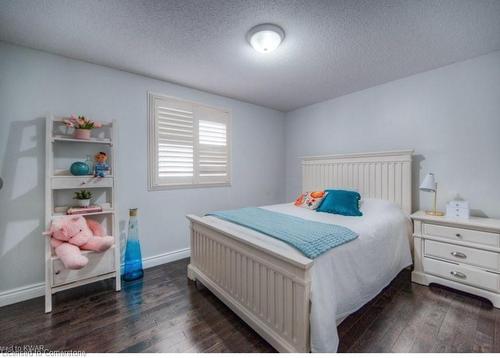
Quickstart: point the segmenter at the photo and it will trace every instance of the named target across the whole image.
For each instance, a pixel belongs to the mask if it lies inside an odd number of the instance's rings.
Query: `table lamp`
[[[433,173],[428,173],[430,174],[427,174],[422,183],[419,189],[426,192],[432,192],[434,193],[434,197],[433,210],[431,211],[426,211],[426,214],[436,216],[443,216],[444,214],[443,212],[439,211],[436,210],[437,187],[437,184]]]

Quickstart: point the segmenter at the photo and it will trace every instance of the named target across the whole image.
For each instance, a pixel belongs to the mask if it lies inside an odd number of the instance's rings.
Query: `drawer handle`
[[[458,238],[461,238],[461,234],[459,233],[458,232],[455,236]]]
[[[450,253],[452,256],[463,259],[465,259],[468,257],[463,253],[454,251]]]
[[[55,275],[58,275],[60,272],[60,270],[57,270],[55,273]]]
[[[462,279],[466,279],[467,277],[466,275],[460,272],[456,271],[451,271],[450,274],[458,278]]]

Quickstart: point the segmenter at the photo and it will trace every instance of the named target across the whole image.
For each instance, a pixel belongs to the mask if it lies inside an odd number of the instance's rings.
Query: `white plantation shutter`
[[[155,99],[155,106],[156,127],[157,149],[157,166],[158,184],[166,183],[187,184],[193,183],[194,169],[194,118],[192,106],[183,102],[170,99]]]
[[[228,122],[229,114],[220,110],[204,107],[199,107],[197,110],[198,126],[199,130],[198,143],[199,183],[229,182],[229,163],[228,140]]]
[[[230,115],[227,111],[168,97],[150,94],[150,176],[150,189],[159,189],[167,187],[230,184],[230,145],[229,141]]]

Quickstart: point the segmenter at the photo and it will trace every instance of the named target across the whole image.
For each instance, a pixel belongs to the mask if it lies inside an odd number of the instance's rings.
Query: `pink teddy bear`
[[[114,242],[113,236],[105,236],[102,227],[98,222],[91,220],[86,220],[82,215],[75,215],[71,216],[63,216],[54,218],[48,231],[43,234],[49,235],[51,240],[51,245],[54,249],[55,253],[61,260],[64,265],[67,269],[76,270],[80,269],[86,266],[88,262],[88,258],[81,253],[81,250],[89,250],[99,252],[103,252],[112,246]]]

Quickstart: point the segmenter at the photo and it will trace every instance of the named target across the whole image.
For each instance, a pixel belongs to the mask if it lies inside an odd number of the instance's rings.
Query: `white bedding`
[[[412,264],[408,238],[411,234],[411,223],[407,215],[396,205],[387,201],[366,198],[361,205],[362,217],[350,217],[318,212],[304,208],[296,207],[291,203],[261,207],[266,209],[303,218],[309,220],[341,225],[347,227],[360,235],[357,239],[335,248],[314,259],[314,264],[312,268],[311,309],[311,351],[316,352],[336,352],[339,342],[336,324],[338,320],[357,310],[377,295],[404,268]],[[296,249],[276,239],[260,234],[258,238],[280,248],[283,253],[290,252],[299,253]],[[211,216],[211,220],[221,220]]]

